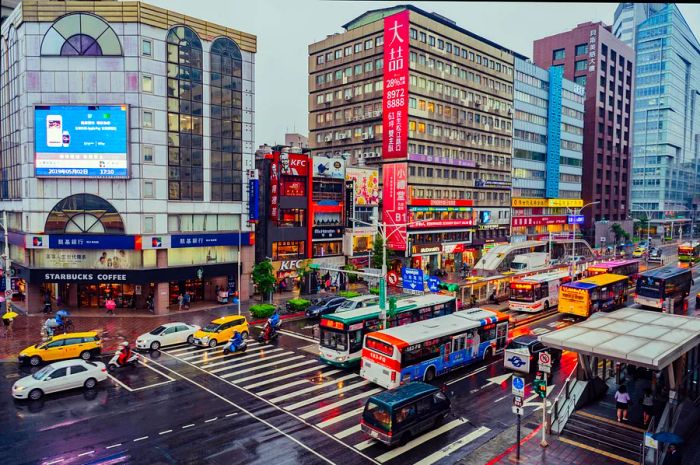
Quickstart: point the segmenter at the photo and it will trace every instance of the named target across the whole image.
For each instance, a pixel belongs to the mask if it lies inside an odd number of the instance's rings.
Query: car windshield
[[[207,332],[217,332],[218,329],[220,325],[219,324],[211,323],[202,328],[202,331]]]
[[[510,266],[511,269],[516,270],[524,269],[528,266],[527,265],[526,263],[513,262]]]
[[[33,379],[39,380],[43,379],[46,375],[53,371],[53,368],[50,366],[46,366],[41,369],[33,374],[32,375]]]
[[[342,310],[350,310],[355,308],[356,302],[351,300],[347,300],[341,304],[338,309],[339,311]]]
[[[163,326],[159,326],[150,332],[149,334],[154,335],[158,335],[162,333],[166,328]]]
[[[529,345],[521,342],[515,341],[512,341],[508,344],[507,349],[524,349],[529,351]]]

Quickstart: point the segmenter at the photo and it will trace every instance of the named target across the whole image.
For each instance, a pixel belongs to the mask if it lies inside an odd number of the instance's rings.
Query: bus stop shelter
[[[669,405],[678,405],[680,391],[694,397],[698,397],[698,377],[700,369],[700,319],[691,317],[627,307],[611,313],[599,313],[587,320],[547,334],[542,335],[538,338],[547,346],[578,353],[579,370],[579,379],[589,380],[596,376],[599,365],[599,360],[617,362],[658,371],[666,370],[669,393]]]

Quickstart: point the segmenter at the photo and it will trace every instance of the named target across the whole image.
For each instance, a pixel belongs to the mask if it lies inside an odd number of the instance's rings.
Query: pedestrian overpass
[[[587,320],[538,337],[548,347],[576,352],[579,365],[552,404],[549,424],[552,432],[561,434],[575,409],[584,407],[594,385],[613,373],[619,376],[620,369],[627,366],[645,368],[652,371],[651,386],[655,392],[664,393],[665,407],[662,414],[650,424],[647,433],[674,431],[683,412],[681,405],[685,401],[696,402],[700,397],[700,319],[686,316],[663,313],[628,307],[609,313],[600,313]],[[654,455],[654,451],[641,446],[641,434],[639,455],[643,462]],[[666,451],[662,443],[658,452],[662,461]]]
[[[551,250],[551,259],[567,258],[571,256],[572,247],[572,239],[553,238],[552,241],[524,241],[520,242],[496,245],[485,253],[483,255],[476,264],[474,268],[479,276],[493,276],[501,274],[510,270],[510,266],[515,256],[528,253],[537,252],[546,252]],[[575,246],[574,251],[576,256],[582,256],[587,259],[594,257],[593,251],[585,240],[578,239],[573,242]]]

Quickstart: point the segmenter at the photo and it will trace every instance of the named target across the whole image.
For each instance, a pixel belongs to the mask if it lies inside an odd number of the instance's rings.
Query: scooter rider
[[[132,354],[130,346],[128,341],[123,341],[120,345],[118,361],[119,365],[123,366],[127,364]]]
[[[241,335],[238,331],[234,331],[233,335],[230,340],[230,348],[231,352],[236,352],[241,346],[244,342],[244,341]]]

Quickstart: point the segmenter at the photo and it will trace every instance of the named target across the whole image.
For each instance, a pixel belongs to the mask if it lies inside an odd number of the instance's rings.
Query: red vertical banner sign
[[[383,165],[383,223],[385,223],[387,238],[387,247],[393,250],[406,250],[407,242],[407,229],[406,225],[407,219],[407,163],[392,163]]]
[[[408,132],[409,68],[409,11],[406,10],[384,18],[384,44],[383,59],[384,63],[383,86],[383,151],[382,158],[386,159],[407,158]]]
[[[270,202],[271,206],[270,213],[270,220],[276,225],[279,217],[279,197],[280,193],[279,166],[279,152],[274,152],[271,165],[270,184]]]

